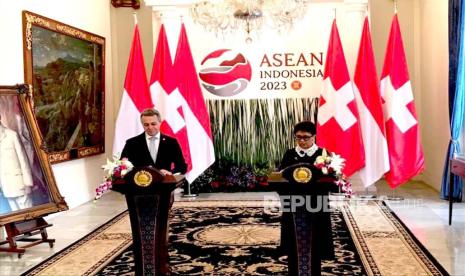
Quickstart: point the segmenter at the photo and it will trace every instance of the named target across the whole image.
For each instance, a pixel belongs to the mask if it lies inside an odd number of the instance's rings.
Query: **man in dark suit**
[[[136,167],[147,166],[151,166],[159,170],[162,174],[167,175],[178,173],[182,174],[186,173],[187,167],[180,146],[176,139],[160,133],[161,116],[157,110],[150,108],[144,110],[140,116],[141,122],[144,129],[143,133],[127,140],[122,152],[121,158],[126,157]]]

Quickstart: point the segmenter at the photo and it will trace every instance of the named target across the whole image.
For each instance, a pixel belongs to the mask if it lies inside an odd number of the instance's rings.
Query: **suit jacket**
[[[309,163],[313,165],[317,157],[322,155],[322,149],[318,148],[315,153],[311,156],[305,155],[302,157],[299,156],[295,150],[295,148],[291,148],[286,151],[281,162],[279,169],[282,170],[291,165],[293,165],[299,163]]]
[[[172,172],[173,173],[179,173],[184,174],[187,170],[187,165],[184,160],[183,154],[179,144],[176,139],[160,133],[160,141],[156,159],[156,162],[153,162],[147,144],[145,133],[144,131],[143,133],[127,140],[123,149],[121,156],[121,158],[126,157],[136,167],[151,166],[157,169],[164,169]]]
[[[0,126],[0,187],[2,190],[5,197],[16,197],[23,196],[30,193],[33,182],[29,162],[19,138],[16,132],[1,125]]]

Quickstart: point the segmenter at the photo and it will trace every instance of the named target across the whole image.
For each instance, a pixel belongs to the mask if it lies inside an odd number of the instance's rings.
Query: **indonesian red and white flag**
[[[146,108],[153,107],[149,89],[140,38],[138,25],[136,24],[127,68],[124,86],[124,90],[122,94],[122,98],[116,122],[113,149],[113,153],[119,155],[124,147],[126,140],[143,132],[143,128],[140,121],[140,113]]]
[[[419,127],[415,108],[414,101],[401,34],[397,15],[396,13],[392,21],[390,33],[385,56],[381,80],[381,95],[383,99],[383,108],[386,127],[386,135],[390,159],[390,170],[385,176],[392,189],[404,183],[422,171],[424,167],[424,157],[420,139]]]
[[[364,186],[368,187],[381,178],[389,169],[389,158],[386,138],[385,135],[385,129],[381,98],[373,50],[368,17],[365,17],[359,49],[357,62],[354,75],[354,92],[357,104],[365,154],[365,166],[353,176],[356,178],[360,178]]]
[[[165,116],[161,128],[163,132],[176,137],[182,149],[185,160],[188,165],[186,179],[191,183],[205,170],[215,161],[214,150],[209,118],[191,52],[184,24],[182,24],[174,64],[171,63],[171,58],[168,43],[163,25],[158,40],[152,72],[150,89],[155,107]]]
[[[358,119],[358,113],[353,90],[352,83],[350,79],[344,54],[335,19],[334,19],[331,31],[326,60],[323,81],[323,87],[321,92],[318,112],[317,125],[317,144],[321,147],[340,155],[346,160],[346,164],[343,170],[344,174],[349,177],[365,165],[364,151]]]

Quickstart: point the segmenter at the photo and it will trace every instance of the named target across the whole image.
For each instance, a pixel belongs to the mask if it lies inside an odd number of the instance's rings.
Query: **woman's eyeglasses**
[[[294,138],[296,140],[305,141],[305,142],[310,140],[313,136],[308,136],[304,135],[304,136],[299,135],[295,135]]]

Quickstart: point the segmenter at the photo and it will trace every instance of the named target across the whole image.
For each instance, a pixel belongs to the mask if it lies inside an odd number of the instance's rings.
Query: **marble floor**
[[[452,227],[448,225],[448,202],[439,199],[437,192],[420,182],[410,182],[398,188],[394,193],[390,190],[385,182],[381,182],[377,185],[377,195],[382,198],[397,196],[404,197],[403,201],[387,201],[396,214],[419,240],[443,266],[452,275],[465,275],[465,203],[454,204],[454,214]],[[49,237],[56,239],[55,248],[49,248],[47,244],[42,244],[29,248],[20,260],[17,255],[0,252],[0,275],[18,275],[49,257],[98,227],[114,216],[126,209],[126,204],[123,196],[112,192],[105,195],[99,200],[95,202],[89,202],[71,210],[61,213],[46,219],[55,226],[48,228]],[[196,200],[262,200],[264,195],[273,195],[264,193],[225,193],[223,194],[201,194]],[[178,195],[175,200],[181,200]]]
[[[406,198],[402,201],[387,201],[390,207],[415,236],[451,275],[465,275],[465,203],[455,203],[453,209],[453,218],[451,227],[448,225],[449,209],[449,202],[439,199],[438,192],[426,185],[420,182],[414,182],[398,187],[397,194]],[[385,183],[378,185],[378,195],[393,195]]]

